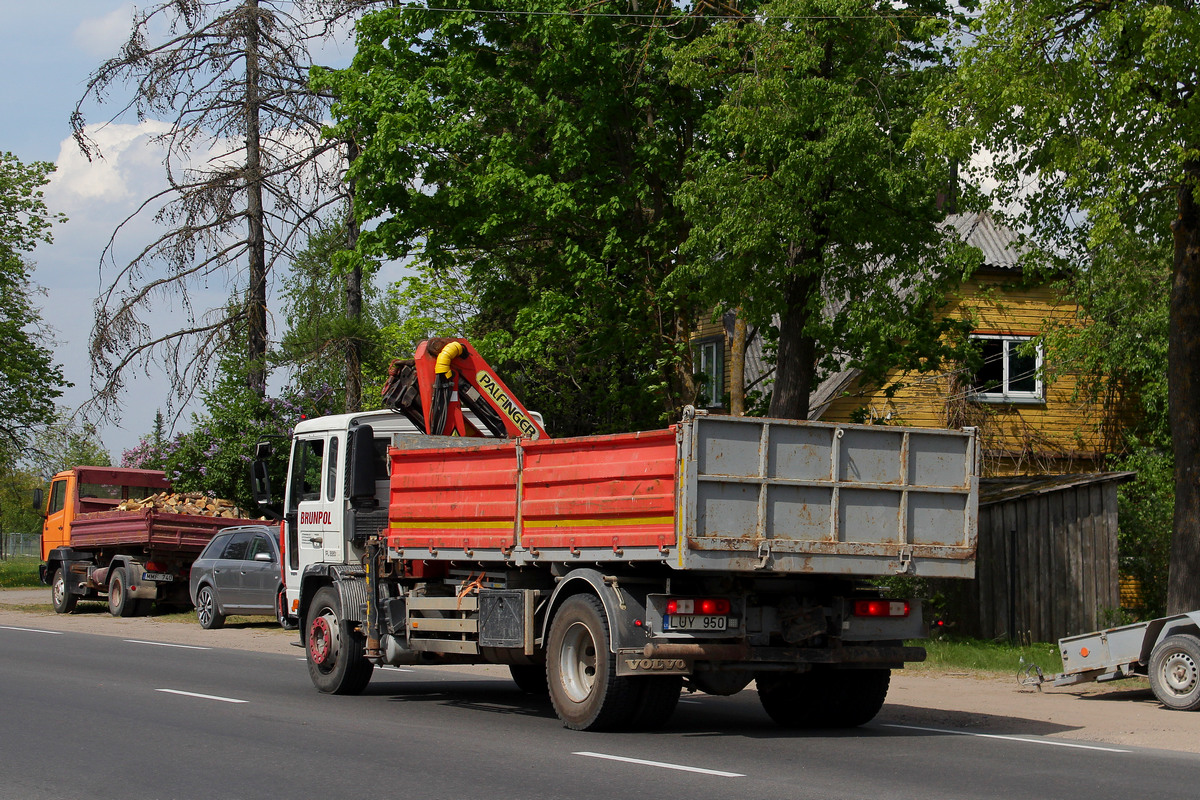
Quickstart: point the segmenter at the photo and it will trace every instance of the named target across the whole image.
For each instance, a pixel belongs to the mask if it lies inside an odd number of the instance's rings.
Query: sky
[[[59,403],[73,411],[89,401],[92,365],[87,348],[94,315],[93,302],[111,277],[112,263],[101,274],[101,254],[118,224],[164,184],[163,155],[149,141],[151,134],[166,127],[161,120],[120,120],[89,129],[105,157],[89,163],[81,154],[71,136],[70,118],[91,74],[105,59],[114,56],[130,31],[134,4],[117,0],[0,0],[0,73],[7,76],[0,84],[0,151],[11,152],[24,163],[50,161],[58,167],[44,193],[49,210],[65,214],[70,220],[54,228],[54,244],[39,246],[31,256],[34,282],[46,290],[37,300],[44,321],[55,330],[56,358],[75,387],[67,389]],[[115,461],[152,429],[155,413],[168,407],[167,383],[159,367],[151,366],[148,374],[132,373],[122,397],[120,419],[99,420],[100,437]],[[117,239],[113,262],[123,264],[160,231],[149,218],[137,220]],[[108,107],[84,107],[86,119],[104,124],[119,105],[121,87],[115,87]],[[353,48],[348,35],[320,60],[335,65],[347,61]],[[179,311],[178,304],[163,297],[160,321]],[[223,293],[213,290],[214,302],[220,303]]]

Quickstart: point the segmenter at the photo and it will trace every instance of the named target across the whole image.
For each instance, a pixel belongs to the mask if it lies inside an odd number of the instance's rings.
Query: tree
[[[1043,246],[1048,258],[1078,267],[1084,285],[1099,285],[1105,275],[1115,279],[1106,289],[1132,319],[1141,309],[1136,293],[1122,293],[1122,261],[1156,273],[1152,280],[1169,294],[1167,417],[1175,462],[1174,513],[1167,609],[1171,613],[1200,608],[1200,482],[1195,479],[1200,463],[1200,131],[1194,44],[1200,31],[1200,12],[1190,3],[1163,4],[1134,0],[1088,4],[1051,0],[1023,3],[995,0],[987,4],[964,36],[956,79],[930,107],[925,133],[961,158],[983,147],[992,154],[1000,198],[1019,203],[1019,219]],[[1145,355],[1147,345],[1128,347],[1123,357]]]
[[[86,100],[105,101],[114,84],[132,84],[134,94],[116,113],[134,112],[139,119],[163,115],[171,118],[171,128],[155,140],[166,148],[167,189],[148,199],[116,229],[101,258],[101,267],[113,257],[117,235],[140,213],[151,213],[166,229],[109,278],[96,304],[97,318],[90,343],[95,366],[92,382],[103,410],[115,409],[128,367],[158,358],[168,373],[175,396],[186,401],[202,383],[222,336],[231,326],[245,325],[249,385],[262,396],[266,389],[268,338],[267,278],[279,259],[287,257],[325,207],[338,202],[340,143],[320,137],[327,101],[307,87],[311,43],[332,33],[338,21],[369,4],[361,0],[161,0],[144,11],[136,11],[130,37],[119,54],[103,63],[92,76],[71,120],[76,139],[89,158],[100,154],[88,135],[82,107]],[[142,318],[161,295],[177,291],[189,313],[179,329],[156,334]],[[189,299],[191,290],[214,280],[231,286],[237,301],[212,310],[194,308]]]
[[[11,152],[0,155],[0,343],[0,410],[0,462],[11,464],[29,443],[37,430],[51,422],[55,415],[55,401],[69,384],[65,379],[61,365],[55,362],[52,336],[32,302],[37,289],[31,279],[32,267],[26,256],[39,244],[51,242],[51,224],[65,221],[64,217],[51,213],[44,204],[41,191],[54,167],[47,163],[22,164]]]
[[[293,259],[282,283],[281,302],[285,328],[274,361],[291,369],[296,389],[342,385],[348,387],[343,407],[346,412],[362,410],[362,376],[364,364],[378,373],[380,337],[379,326],[371,311],[376,296],[370,278],[374,270],[371,264],[364,272],[362,256],[346,248],[348,233],[344,217],[340,214],[336,222],[323,225],[310,235],[307,247]],[[346,292],[348,277],[356,274],[356,291]],[[357,307],[352,308],[352,298],[357,298]]]
[[[663,280],[675,267],[689,225],[672,201],[692,139],[698,98],[667,80],[666,50],[677,37],[689,38],[706,24],[664,2],[648,8],[625,2],[602,2],[581,15],[560,0],[547,0],[533,8],[504,1],[479,4],[454,1],[440,7],[389,9],[366,15],[357,26],[357,55],[349,70],[315,72],[315,84],[336,94],[334,138],[354,137],[361,151],[351,168],[359,219],[379,218],[378,227],[362,232],[362,251],[387,258],[412,257],[442,279],[462,273],[479,309],[470,333],[529,405],[545,412],[560,434],[655,426],[694,396],[687,359],[688,332],[697,310],[686,295],[663,288]]]
[[[807,418],[810,394],[824,374],[853,365],[878,381],[893,367],[913,372],[936,369],[963,338],[947,337],[959,324],[935,319],[937,303],[949,281],[961,278],[970,265],[967,252],[940,227],[936,197],[947,181],[945,162],[929,162],[907,146],[913,122],[945,59],[936,44],[950,15],[941,0],[902,4],[856,0],[776,0],[749,10],[747,17],[722,22],[677,53],[671,75],[689,88],[721,97],[705,116],[698,135],[704,142],[689,157],[689,176],[678,194],[691,226],[680,276],[701,287],[714,306],[736,310],[754,327],[777,326],[777,355],[770,416]]]

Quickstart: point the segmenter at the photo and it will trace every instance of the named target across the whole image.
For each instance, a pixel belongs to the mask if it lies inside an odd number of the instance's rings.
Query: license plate
[[[727,630],[729,617],[723,616],[694,615],[666,615],[663,619],[663,630],[712,631],[722,631]]]
[[[174,575],[165,573],[143,572],[141,578],[144,581],[167,582],[171,582],[175,580]]]

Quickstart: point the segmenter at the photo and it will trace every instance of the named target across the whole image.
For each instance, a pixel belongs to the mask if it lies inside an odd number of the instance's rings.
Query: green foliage
[[[1027,645],[1014,645],[1005,643],[947,637],[942,639],[924,640],[913,643],[925,647],[927,652],[926,662],[906,667],[918,671],[925,669],[996,672],[1014,675],[1029,665],[1037,665],[1046,676],[1063,671],[1061,659],[1056,643],[1034,643]]]
[[[1118,554],[1121,574],[1132,576],[1140,582],[1145,606],[1135,611],[1141,619],[1152,618],[1166,614],[1168,567],[1174,505],[1174,462],[1169,452],[1135,443],[1133,451],[1115,464],[1117,468],[1138,471],[1135,481],[1121,486],[1118,492],[1119,508]]]
[[[0,560],[0,588],[35,588],[41,586],[38,569],[41,559],[20,557],[10,559]]]
[[[603,15],[631,10],[627,2],[601,2],[584,15],[526,13],[565,11],[575,8],[559,0],[517,4],[502,0],[476,13],[453,1],[449,10],[391,9],[367,15],[358,26],[358,51],[351,69],[314,72],[315,85],[336,93],[334,136],[354,135],[362,150],[349,175],[356,180],[358,214],[382,221],[360,239],[364,252],[394,258],[413,256],[429,276],[462,276],[480,311],[469,333],[528,405],[544,411],[558,434],[654,426],[691,397],[678,365],[686,359],[687,325],[698,309],[661,286],[675,266],[688,226],[671,198],[681,179],[697,113],[696,95],[669,84],[666,53],[674,38],[687,38],[706,24],[668,6],[656,22]]]
[[[286,327],[272,361],[290,369],[290,384],[298,391],[322,391],[323,387],[344,386],[346,382],[347,350],[357,343],[364,368],[373,364],[375,373],[385,361],[387,350],[382,350],[379,323],[372,312],[377,304],[377,293],[373,291],[371,279],[376,270],[374,262],[346,249],[347,225],[341,223],[325,226],[310,236],[307,247],[293,259],[283,282],[281,305]],[[347,277],[356,267],[362,271],[362,315],[356,318],[349,313],[345,288]]]
[[[963,338],[944,336],[959,325],[934,319],[946,284],[971,271],[973,256],[942,229],[935,198],[949,178],[944,163],[927,161],[920,152],[907,146],[911,126],[931,85],[944,73],[944,55],[936,44],[950,20],[946,4],[933,0],[897,7],[851,0],[778,0],[760,5],[756,19],[723,22],[675,52],[671,76],[691,90],[715,98],[698,124],[701,145],[689,155],[688,176],[677,198],[692,225],[682,253],[689,258],[676,273],[675,282],[699,287],[709,305],[741,309],[751,324],[766,328],[780,314],[777,395],[791,384],[804,399],[774,398],[771,414],[807,416],[807,394],[825,374],[850,366],[864,370],[866,380],[879,380],[894,367],[916,372],[936,369]]]
[[[54,358],[52,338],[32,300],[37,290],[31,279],[32,265],[26,258],[38,244],[51,242],[50,226],[66,218],[51,213],[44,204],[41,190],[55,166],[41,162],[25,165],[9,152],[0,155],[0,343],[0,410],[0,464],[11,464],[28,445],[39,428],[54,420],[56,400],[69,383]]]

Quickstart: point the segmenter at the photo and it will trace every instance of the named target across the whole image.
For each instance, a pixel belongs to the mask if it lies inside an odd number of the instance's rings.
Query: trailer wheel
[[[220,612],[213,589],[209,584],[204,584],[197,590],[196,605],[197,620],[202,628],[211,630],[223,627],[227,617]]]
[[[360,694],[369,683],[374,665],[365,658],[365,638],[351,627],[343,616],[340,597],[335,587],[325,586],[317,591],[310,606],[306,630],[306,652],[310,678],[320,692],[336,694]]]
[[[593,595],[581,594],[568,598],[554,617],[548,639],[547,660],[547,678],[551,700],[557,714],[566,727],[575,730],[610,730],[623,727],[630,722],[636,709],[637,691],[630,678],[617,677],[615,657],[609,646],[608,624],[600,600]]]
[[[110,573],[108,588],[108,606],[111,615],[115,617],[132,617],[137,610],[138,603],[127,594],[127,575],[124,567],[114,567]]]
[[[55,612],[61,614],[70,614],[76,606],[79,596],[67,591],[64,569],[61,567],[55,570],[51,583],[52,593],[52,601]]]
[[[853,670],[824,670],[801,673],[762,673],[756,679],[761,705],[774,722],[785,728],[851,728],[864,724],[874,718],[883,705],[890,682],[890,669],[857,669]]]
[[[509,664],[509,670],[512,678],[519,690],[527,694],[543,698],[547,696],[549,690],[548,688],[546,666],[543,662],[533,664]]]
[[[1169,709],[1189,711],[1200,709],[1200,638],[1187,634],[1178,634],[1167,637],[1152,650],[1149,666],[1149,676],[1152,690],[1159,701]]]

